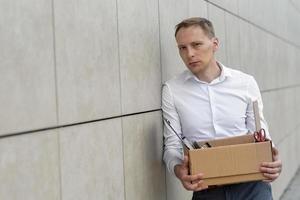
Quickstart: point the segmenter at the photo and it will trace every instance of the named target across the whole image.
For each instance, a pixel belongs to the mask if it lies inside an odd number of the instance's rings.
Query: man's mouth
[[[189,65],[192,66],[197,64],[201,61],[192,61],[194,62],[189,62]]]

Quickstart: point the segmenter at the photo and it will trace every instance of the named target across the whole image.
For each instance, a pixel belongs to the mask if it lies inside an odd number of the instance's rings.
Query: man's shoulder
[[[176,75],[170,79],[165,82],[164,84],[170,86],[180,85],[184,83],[191,75],[189,71],[190,70],[184,70],[184,71]]]
[[[247,73],[240,70],[227,67],[224,66],[224,67],[233,78],[237,78],[248,79],[252,79],[253,77],[253,76]]]

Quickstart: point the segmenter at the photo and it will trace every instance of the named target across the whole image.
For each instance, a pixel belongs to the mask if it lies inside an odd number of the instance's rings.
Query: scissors
[[[254,136],[255,142],[262,142],[266,141],[266,133],[264,129],[262,128],[259,130],[254,132]]]

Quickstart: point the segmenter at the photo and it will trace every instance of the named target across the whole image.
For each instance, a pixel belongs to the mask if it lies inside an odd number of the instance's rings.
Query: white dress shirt
[[[256,82],[253,77],[240,71],[231,69],[226,67],[220,63],[218,63],[221,69],[221,75],[209,83],[201,81],[188,70],[185,71],[174,78],[168,81],[163,85],[162,96],[162,103],[163,117],[169,120],[172,126],[179,134],[183,135],[190,141],[200,141],[231,136],[243,135],[256,130],[252,102],[258,100],[259,111],[260,115],[261,127],[265,129],[268,138],[270,139],[268,128],[262,112],[263,106],[260,91]],[[164,160],[169,171],[173,174],[175,165],[182,163],[183,157],[183,148],[179,139],[165,123],[164,128]]]

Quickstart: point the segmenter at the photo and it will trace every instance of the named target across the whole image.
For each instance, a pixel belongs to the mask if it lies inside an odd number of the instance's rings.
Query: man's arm
[[[183,156],[183,148],[181,143],[179,139],[172,131],[169,126],[164,125],[164,160],[170,173],[175,175],[181,182],[185,189],[192,191],[197,191],[208,188],[203,182],[203,174],[189,175],[189,163],[187,155]],[[170,90],[168,86],[164,84],[162,92],[162,103],[163,117],[170,121],[172,126],[178,134],[182,135],[181,129],[180,120],[174,104],[174,101]]]
[[[183,159],[183,151],[182,146],[179,139],[172,131],[168,125],[167,127],[165,123],[164,126],[164,153],[163,158],[169,172],[174,175],[174,169],[175,165],[180,164],[182,163]],[[162,105],[163,117],[170,121],[171,125],[175,130],[177,133],[181,135],[181,129],[179,117],[175,107],[172,95],[168,86],[168,85],[164,84],[162,90]]]
[[[247,109],[247,114],[246,112],[247,117],[246,119],[247,127],[252,133],[256,130],[254,121],[254,117],[252,101],[254,100],[258,100],[258,104],[259,112],[260,117],[261,127],[265,129],[267,135],[267,139],[271,140],[271,137],[269,133],[268,126],[265,119],[264,120],[263,109],[263,104],[260,91],[258,86],[254,78],[252,76],[251,78],[248,85],[248,93],[251,100],[250,104]],[[282,162],[279,157],[279,153],[277,149],[276,149],[273,144],[272,151],[273,162],[265,162],[261,164],[260,169],[260,170],[267,179],[264,181],[268,182],[271,182],[277,179],[279,176],[281,172],[282,166]]]

